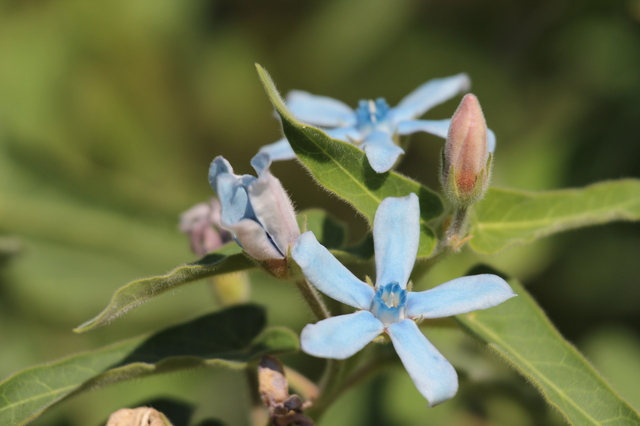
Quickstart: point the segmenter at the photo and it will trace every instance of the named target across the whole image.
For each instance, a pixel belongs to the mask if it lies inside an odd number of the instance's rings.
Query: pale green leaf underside
[[[414,181],[392,171],[378,174],[371,168],[364,152],[350,143],[332,139],[319,129],[301,123],[288,111],[277,91],[273,82],[265,70],[257,65],[258,73],[269,97],[282,119],[283,130],[298,158],[311,173],[318,183],[346,201],[373,223],[375,212],[381,201],[387,197],[399,197],[414,193],[420,197],[421,221],[421,236],[418,257],[429,257],[435,248],[436,238],[433,231],[426,223],[441,215],[443,211],[441,199],[436,193]]]
[[[474,213],[472,221],[470,246],[476,251],[483,253],[494,253],[514,244],[529,243],[539,238],[555,233],[584,226],[623,220],[634,221],[640,220],[640,179],[624,179],[598,183],[583,188],[541,192],[533,192],[492,188],[488,191],[484,199],[474,207]]]
[[[505,360],[539,389],[548,402],[557,408],[569,422],[575,425],[605,425],[616,426],[640,424],[640,415],[610,387],[581,354],[561,336],[535,302],[518,282],[509,281],[517,296],[496,307],[455,317],[465,329],[485,343],[492,351]]]
[[[241,248],[236,243],[231,243],[197,261],[177,268],[165,275],[140,279],[127,284],[116,291],[107,307],[97,316],[74,329],[75,332],[84,332],[106,324],[145,302],[168,291],[188,283],[208,277],[251,268],[256,266],[253,262],[245,256]]]
[[[284,328],[272,328],[263,330],[266,322],[263,309],[252,304],[230,308],[154,334],[128,340],[100,349],[71,356],[55,362],[29,368],[13,375],[0,384],[0,425],[21,425],[32,421],[53,406],[70,397],[84,391],[96,389],[127,380],[187,369],[215,366],[223,366],[231,368],[241,368],[248,362],[265,354],[281,353],[298,349],[298,338],[292,331]]]

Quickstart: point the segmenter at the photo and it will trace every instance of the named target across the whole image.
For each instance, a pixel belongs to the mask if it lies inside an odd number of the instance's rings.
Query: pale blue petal
[[[375,214],[373,232],[375,251],[376,271],[377,275],[376,286],[389,284],[395,282],[405,289],[416,258],[420,235],[420,212],[418,196],[412,193],[407,196],[400,198],[389,197],[382,201]]]
[[[451,121],[450,119],[446,119],[442,120],[411,120],[398,123],[397,128],[397,132],[402,135],[412,134],[418,132],[426,132],[446,139]]]
[[[307,325],[302,331],[300,338],[302,351],[321,358],[344,359],[357,353],[376,337],[384,331],[384,325],[368,311],[360,311],[355,313],[330,318],[317,323]]]
[[[438,318],[466,313],[495,306],[517,295],[501,277],[490,274],[483,274],[454,279],[429,290],[421,292],[412,292],[408,293],[406,315],[410,318],[422,317],[427,318]]]
[[[394,143],[390,134],[382,131],[376,131],[369,134],[362,143],[361,147],[365,152],[370,165],[377,173],[384,173],[391,169],[400,155],[404,153],[403,149],[396,145]]]
[[[403,121],[397,124],[397,134],[404,135],[420,132],[426,132],[440,137],[446,139],[451,120],[449,119],[445,119],[443,120],[413,120]],[[495,134],[491,129],[487,129],[487,148],[488,152],[493,153],[496,145],[496,139]]]
[[[315,95],[302,91],[291,91],[287,96],[285,104],[288,108],[297,118],[306,123],[313,125],[326,127],[351,126],[355,125],[356,121],[355,113],[349,106],[338,100],[328,97]]]
[[[466,74],[462,73],[450,77],[435,79],[429,81],[419,87],[403,99],[396,107],[392,109],[392,118],[394,123],[417,118],[433,107],[448,100],[461,93],[468,91],[470,87],[470,79]]]
[[[495,151],[496,143],[496,138],[495,134],[491,129],[487,129],[487,149],[489,153],[493,153]]]
[[[356,142],[360,142],[363,138],[363,136],[359,130],[355,127],[340,127],[337,128],[325,130],[326,134],[334,139],[342,140],[343,141],[352,143]]]
[[[307,278],[318,290],[334,299],[351,306],[362,309],[369,309],[374,295],[373,288],[359,280],[345,267],[324,247],[318,242],[313,232],[309,231],[301,235],[297,240],[292,249],[292,257],[300,267]]]
[[[260,152],[251,159],[250,163],[256,172],[259,178],[264,172],[269,170],[273,160],[271,156],[267,153]]]
[[[282,186],[281,182],[270,173],[269,168],[271,161],[268,154],[262,153],[253,158],[252,164],[260,176],[248,186],[248,193],[252,208],[258,221],[265,229],[282,254],[286,254],[289,246],[297,239],[300,234],[294,209],[290,199]]]
[[[217,194],[221,204],[221,223],[224,228],[232,225],[245,218],[255,218],[249,200],[248,195],[240,177],[234,175],[229,173],[219,173],[216,178],[217,188]]]
[[[451,398],[456,394],[458,387],[457,373],[453,367],[426,338],[412,320],[406,319],[398,323],[393,324],[387,327],[387,331],[400,358],[418,390],[428,400],[430,408]]]
[[[217,185],[217,179],[219,175],[224,173],[233,174],[233,169],[229,162],[222,156],[217,156],[212,162],[210,166],[208,178],[210,184],[212,188],[216,193],[218,192]]]
[[[264,146],[259,149],[259,155],[264,152],[270,156],[272,161],[280,161],[294,159],[297,157],[286,138],[282,138],[276,142]]]

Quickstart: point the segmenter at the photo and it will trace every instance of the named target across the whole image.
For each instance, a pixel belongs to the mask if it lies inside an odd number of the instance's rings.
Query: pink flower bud
[[[489,183],[490,171],[490,158],[487,146],[488,129],[478,100],[474,94],[467,94],[463,98],[458,108],[452,117],[444,150],[443,166],[441,178],[447,196],[454,205],[467,206],[480,200],[483,196]]]
[[[194,206],[180,215],[180,219],[179,228],[181,232],[189,236],[191,248],[194,253],[199,256],[203,256],[219,248],[226,243],[233,239],[230,232],[222,228],[220,223],[221,209],[219,201],[215,198],[211,198],[208,203],[200,203]]]

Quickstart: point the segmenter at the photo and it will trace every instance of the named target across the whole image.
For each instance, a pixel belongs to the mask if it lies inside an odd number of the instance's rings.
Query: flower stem
[[[345,379],[341,381],[336,380],[342,375],[343,368],[346,361],[328,360],[328,363],[333,362],[337,364],[333,369],[335,373],[331,379],[326,381],[327,388],[323,390],[319,399],[307,412],[312,418],[318,420],[328,407],[337,400],[340,395],[366,378],[370,375],[377,372],[389,364],[393,363],[395,357],[385,355],[376,357],[355,370]],[[326,372],[330,371],[328,364]]]
[[[464,229],[466,222],[468,211],[468,207],[464,206],[465,207],[457,207],[454,211],[452,221],[447,230],[445,238],[445,242],[451,249],[457,250],[462,244],[465,240],[461,240],[461,233]]]
[[[305,300],[309,306],[313,313],[319,321],[331,317],[331,316],[326,306],[318,293],[315,289],[305,278],[301,280],[297,280],[296,284],[302,295]]]

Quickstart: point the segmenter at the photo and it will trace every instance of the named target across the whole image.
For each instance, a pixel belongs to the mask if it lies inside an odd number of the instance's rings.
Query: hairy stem
[[[309,306],[313,313],[319,321],[331,317],[331,316],[326,306],[318,293],[315,289],[305,278],[301,280],[297,280],[296,284],[302,295],[305,300]]]
[[[464,229],[467,217],[468,211],[468,207],[459,207],[454,210],[452,221],[448,228],[446,232],[445,241],[447,245],[451,248],[455,249],[459,248],[463,241],[465,240],[461,240],[461,233]]]

